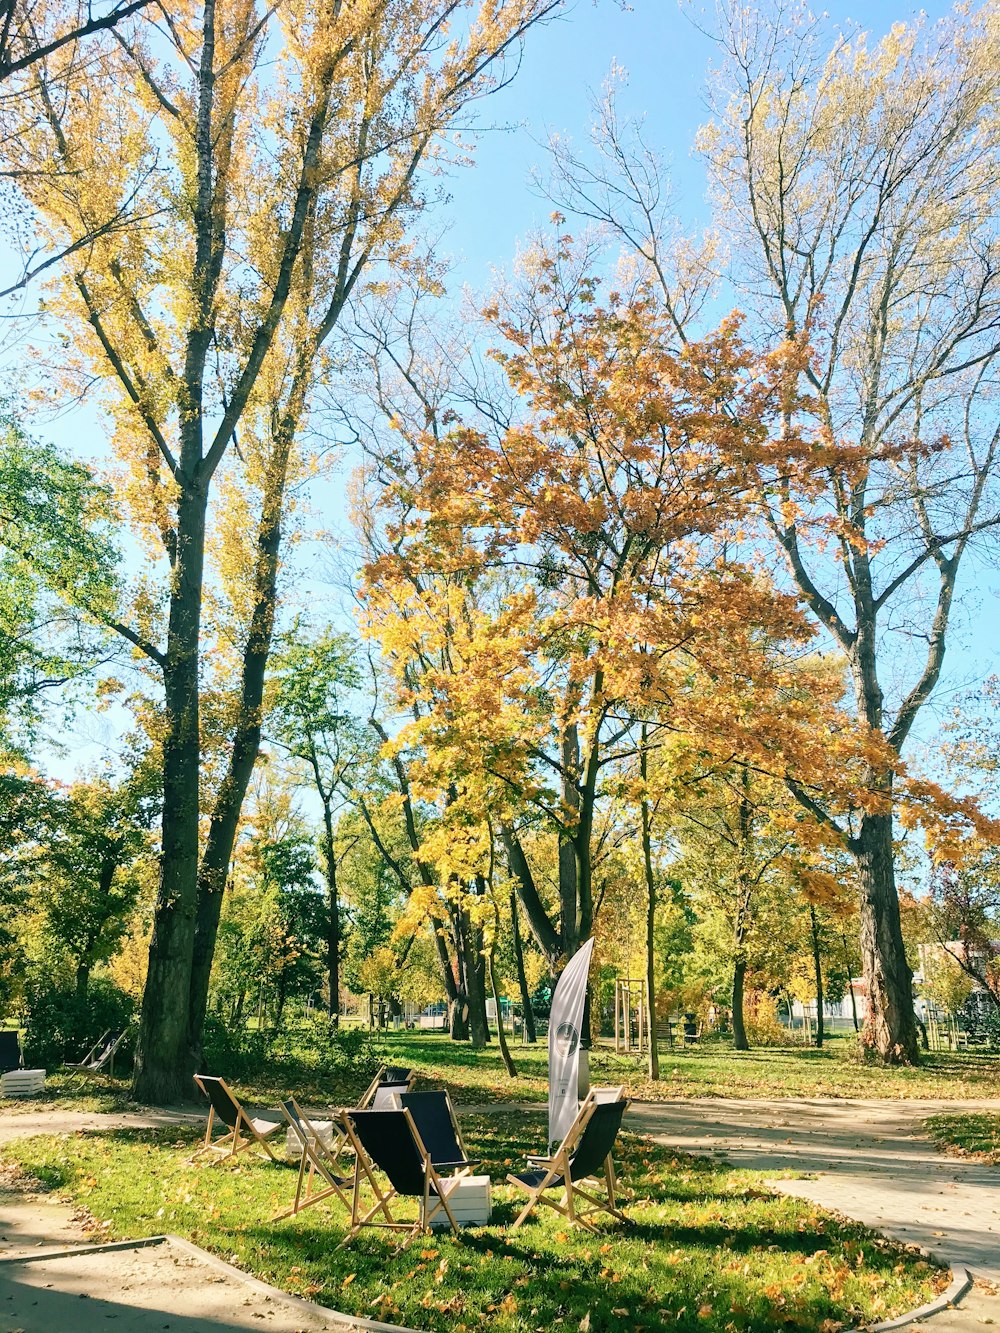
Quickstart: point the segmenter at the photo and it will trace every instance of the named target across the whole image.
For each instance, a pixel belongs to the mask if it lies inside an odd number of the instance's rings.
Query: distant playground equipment
[[[615,978],[615,1053],[631,1053],[642,1054],[648,1049],[650,1038],[648,1022],[646,979]]]

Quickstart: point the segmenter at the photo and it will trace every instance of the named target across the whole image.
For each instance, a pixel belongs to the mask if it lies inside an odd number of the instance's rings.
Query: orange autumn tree
[[[805,698],[787,655],[811,638],[797,600],[778,591],[765,572],[741,557],[755,528],[762,475],[779,471],[803,488],[833,450],[826,441],[786,430],[788,372],[805,354],[793,345],[760,357],[742,343],[735,317],[709,338],[676,351],[659,304],[640,280],[599,303],[597,281],[580,269],[571,242],[561,239],[554,253],[531,256],[521,288],[488,315],[505,343],[495,354],[521,405],[520,419],[508,427],[474,424],[413,430],[397,416],[394,429],[406,440],[382,451],[381,472],[396,471],[380,498],[382,543],[365,570],[363,595],[367,622],[393,672],[398,701],[417,714],[393,743],[417,753],[420,793],[453,808],[467,803],[495,823],[531,929],[553,969],[573,954],[593,928],[595,831],[609,776],[636,754],[635,719],[698,736],[723,751],[766,757],[781,770],[795,746],[830,752],[855,743],[833,720],[836,697]],[[557,885],[551,895],[538,881],[524,833],[541,825],[558,843]],[[831,716],[817,728],[817,707]]]

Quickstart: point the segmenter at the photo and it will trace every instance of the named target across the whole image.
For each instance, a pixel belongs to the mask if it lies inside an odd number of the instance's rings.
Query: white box
[[[34,1096],[44,1091],[45,1075],[45,1070],[39,1069],[30,1070],[18,1069],[0,1075],[0,1097]]]
[[[333,1122],[325,1121],[310,1121],[311,1125],[316,1134],[309,1136],[310,1140],[315,1148],[317,1140],[327,1149],[332,1149],[334,1136],[334,1129]],[[302,1154],[301,1140],[299,1134],[289,1126],[286,1135],[286,1142],[285,1149],[286,1157],[296,1159],[300,1158]]]
[[[460,1177],[458,1184],[447,1193],[448,1204],[457,1223],[461,1226],[480,1226],[489,1224],[491,1213],[491,1183],[489,1175]],[[443,1210],[434,1216],[433,1226],[441,1225],[442,1220],[447,1225],[447,1216]],[[447,1183],[450,1178],[444,1177],[442,1183]]]

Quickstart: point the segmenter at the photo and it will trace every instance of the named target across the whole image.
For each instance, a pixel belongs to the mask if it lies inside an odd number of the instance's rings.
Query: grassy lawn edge
[[[765,1177],[671,1151],[630,1133],[616,1155],[622,1180],[636,1198],[628,1207],[633,1226],[606,1225],[598,1237],[570,1228],[549,1210],[514,1234],[504,1227],[514,1216],[514,1191],[497,1183],[545,1133],[540,1115],[467,1116],[466,1134],[494,1181],[494,1226],[418,1240],[397,1255],[394,1239],[371,1231],[339,1251],[345,1214],[323,1204],[285,1222],[269,1223],[268,1218],[291,1200],[295,1170],[256,1160],[228,1168],[187,1162],[196,1137],[188,1130],[130,1131],[26,1139],[3,1145],[0,1156],[86,1211],[95,1240],[139,1239],[169,1231],[281,1289],[338,1310],[436,1332],[471,1330],[486,1322],[500,1333],[581,1328],[603,1333],[674,1328],[716,1333],[765,1333],[778,1327],[828,1333],[895,1316],[936,1297],[949,1278],[915,1251],[800,1200],[772,1192]]]
[[[943,1113],[929,1117],[924,1122],[924,1128],[940,1150],[954,1156],[967,1158],[993,1165],[1000,1165],[1000,1110],[993,1112],[971,1112]]]

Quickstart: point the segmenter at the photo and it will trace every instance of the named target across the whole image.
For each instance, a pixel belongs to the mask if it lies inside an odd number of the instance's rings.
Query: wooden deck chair
[[[409,1091],[416,1078],[415,1071],[394,1067],[383,1066],[376,1078],[366,1090],[355,1109],[399,1109],[398,1097]],[[351,1146],[343,1117],[347,1108],[341,1108],[332,1112],[336,1136],[326,1154],[331,1169],[335,1171],[341,1154]]]
[[[530,1197],[510,1229],[516,1230],[539,1204],[553,1208],[573,1225],[577,1223],[596,1234],[597,1229],[584,1214],[604,1211],[623,1222],[628,1220],[616,1205],[616,1181],[612,1158],[612,1152],[628,1102],[620,1089],[594,1090],[588,1095],[562,1143],[551,1157],[530,1157],[528,1172],[507,1175],[508,1181]],[[581,1187],[600,1176],[604,1178],[606,1193],[603,1198]],[[558,1202],[545,1196],[547,1190],[563,1189],[563,1197]]]
[[[336,1196],[349,1212],[353,1187],[353,1176],[339,1175],[335,1169],[338,1164],[336,1156],[324,1143],[321,1129],[306,1116],[293,1097],[281,1102],[281,1109],[292,1134],[298,1141],[301,1151],[295,1197],[292,1207],[274,1216],[274,1222],[296,1214],[311,1205]]]
[[[230,1160],[247,1150],[260,1145],[274,1162],[279,1161],[267,1140],[281,1126],[281,1122],[253,1118],[244,1109],[222,1078],[196,1074],[193,1079],[211,1103],[204,1142],[189,1160],[193,1161],[207,1152],[213,1154],[220,1160]],[[212,1134],[216,1118],[226,1127],[224,1133],[213,1141]]]
[[[79,1062],[66,1062],[64,1067],[75,1075],[85,1077],[103,1073],[108,1065],[108,1073],[113,1076],[115,1054],[127,1034],[128,1028],[117,1030],[107,1030]]]
[[[14,1030],[2,1030],[0,1034],[0,1075],[19,1069],[22,1063],[22,1055],[18,1032]]]
[[[399,1099],[401,1107],[409,1111],[425,1148],[436,1171],[457,1175],[468,1175],[480,1161],[469,1159],[450,1097],[446,1090],[401,1093]]]
[[[410,1091],[417,1077],[416,1071],[405,1067],[389,1066],[383,1065],[357,1103],[357,1109],[367,1109],[377,1105],[376,1098],[380,1102],[384,1100],[386,1095],[381,1089],[389,1088],[393,1092]]]
[[[407,1233],[410,1240],[430,1230],[435,1218],[446,1221],[457,1234],[458,1227],[447,1197],[461,1182],[461,1176],[442,1178],[432,1163],[431,1156],[423,1143],[411,1112],[407,1109],[391,1110],[357,1109],[345,1112],[344,1119],[349,1141],[358,1157],[359,1167],[355,1174],[350,1228],[340,1245],[347,1245],[366,1225]],[[392,1217],[389,1206],[395,1198],[419,1198],[418,1216],[413,1222],[397,1221]],[[362,1173],[370,1180],[376,1199],[375,1205],[362,1212],[360,1190]],[[376,1168],[389,1178],[390,1190],[384,1194],[375,1177]],[[374,1220],[380,1212],[387,1220]]]

